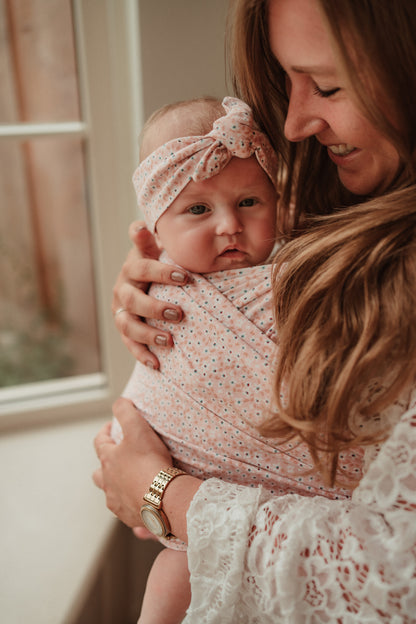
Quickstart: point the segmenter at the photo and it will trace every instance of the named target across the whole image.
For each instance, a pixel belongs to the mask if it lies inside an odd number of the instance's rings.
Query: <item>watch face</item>
[[[157,511],[150,506],[143,506],[141,510],[141,516],[144,524],[147,529],[152,533],[158,537],[164,537],[166,534],[166,528],[160,516]]]

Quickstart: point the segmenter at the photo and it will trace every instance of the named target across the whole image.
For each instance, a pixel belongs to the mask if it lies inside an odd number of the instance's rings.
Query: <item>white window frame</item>
[[[130,177],[138,159],[138,136],[143,120],[143,113],[139,48],[139,14],[136,0],[73,0],[82,114],[82,122],[39,124],[0,125],[0,138],[28,138],[53,134],[65,134],[86,139],[87,183],[92,237],[102,371],[96,374],[54,380],[0,389],[0,431],[20,426],[103,414],[108,412],[114,399],[119,395],[133,366],[133,359],[127,352],[115,328],[111,312],[112,287],[130,244],[128,237],[128,225],[136,216],[136,205]]]

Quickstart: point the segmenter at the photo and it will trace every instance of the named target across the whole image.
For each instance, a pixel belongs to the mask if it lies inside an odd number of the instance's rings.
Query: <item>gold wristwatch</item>
[[[144,495],[143,499],[146,503],[141,506],[141,517],[144,524],[148,530],[159,538],[172,539],[175,537],[171,532],[170,524],[165,514],[162,509],[162,500],[166,489],[169,484],[175,477],[188,474],[178,468],[168,467],[157,474],[153,480],[148,492]]]

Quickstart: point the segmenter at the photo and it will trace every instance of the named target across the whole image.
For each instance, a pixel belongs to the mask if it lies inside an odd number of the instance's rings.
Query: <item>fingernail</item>
[[[177,271],[173,271],[171,274],[171,279],[176,282],[184,282],[186,278],[186,276],[183,272]]]
[[[146,367],[147,367],[154,370],[155,368],[155,367],[152,361],[146,361],[145,363]]]
[[[177,310],[173,309],[165,309],[163,312],[163,316],[166,320],[170,320],[175,321],[179,320],[179,314]]]
[[[157,335],[155,339],[155,344],[162,346],[166,346],[167,344],[167,339],[166,337],[161,335]]]

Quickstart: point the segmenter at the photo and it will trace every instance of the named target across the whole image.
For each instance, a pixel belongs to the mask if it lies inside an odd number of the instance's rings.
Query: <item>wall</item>
[[[154,110],[167,103],[179,100],[206,95],[221,97],[227,94],[225,82],[224,39],[226,15],[228,3],[226,0],[139,0],[140,35],[141,41],[140,50],[143,72],[143,101],[145,119]]]

